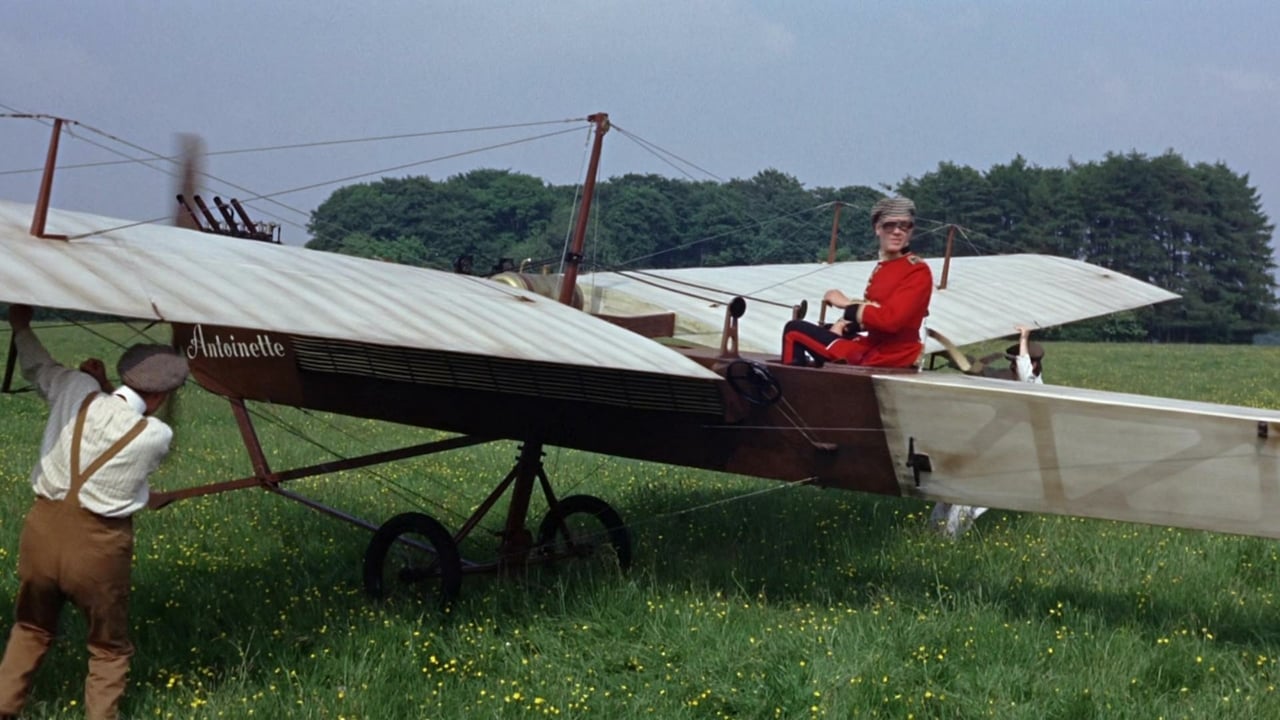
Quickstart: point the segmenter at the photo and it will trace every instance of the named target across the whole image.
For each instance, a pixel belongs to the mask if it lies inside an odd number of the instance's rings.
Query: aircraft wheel
[[[574,495],[561,499],[545,516],[540,526],[537,545],[546,554],[555,557],[597,557],[624,570],[631,565],[631,541],[630,534],[618,513],[604,501],[591,495]]]
[[[442,606],[457,598],[461,586],[462,570],[459,551],[451,535],[439,522],[423,513],[408,512],[393,517],[377,529],[368,546],[363,564],[363,576],[366,590],[373,598],[406,597],[412,585],[423,585],[427,599],[434,594]]]

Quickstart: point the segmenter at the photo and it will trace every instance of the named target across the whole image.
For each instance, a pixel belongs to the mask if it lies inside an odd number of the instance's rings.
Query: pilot
[[[914,227],[915,206],[911,200],[903,197],[883,198],[873,206],[871,219],[879,244],[879,258],[861,299],[851,299],[838,289],[827,290],[824,302],[844,310],[844,316],[829,327],[798,320],[787,322],[783,332],[783,363],[794,365],[808,365],[810,356],[817,367],[828,361],[843,361],[851,364],[882,367],[909,367],[915,365],[922,353],[921,330],[932,293],[932,275],[927,263],[910,251],[909,247]]]
[[[129,637],[128,609],[133,541],[132,514],[146,506],[149,496],[148,477],[168,454],[173,433],[168,425],[152,416],[188,376],[187,359],[165,345],[134,345],[123,354],[117,366],[122,385],[113,391],[99,360],[89,359],[77,370],[62,366],[51,357],[30,328],[31,307],[12,304],[8,312],[22,373],[48,403],[50,412],[41,443],[40,458],[30,476],[36,498],[21,531],[18,560],[19,587],[15,604],[15,620],[0,666],[0,717],[16,717],[22,710],[36,670],[54,638],[63,601],[71,600],[87,616],[89,657],[84,700],[87,719],[116,719],[134,649]]]

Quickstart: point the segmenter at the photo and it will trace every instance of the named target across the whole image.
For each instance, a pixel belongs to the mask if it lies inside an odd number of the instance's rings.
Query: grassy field
[[[138,650],[124,711],[136,718],[334,718],[375,720],[478,717],[715,718],[1280,718],[1279,552],[1272,541],[1144,526],[993,511],[957,543],[926,530],[926,503],[774,483],[551,449],[545,463],[559,494],[589,492],[607,499],[629,522],[635,543],[632,571],[540,572],[519,580],[467,578],[459,601],[444,615],[427,602],[372,603],[362,592],[359,573],[368,533],[255,489],[191,501],[138,516],[132,616]],[[1280,407],[1280,348],[1050,344],[1045,375],[1050,382],[1272,408]],[[293,489],[377,521],[418,508],[454,529],[511,466],[516,444],[502,443],[300,482]],[[273,466],[283,468],[428,439],[420,430],[259,405],[260,424]],[[176,451],[152,482],[168,489],[247,475],[250,469],[225,403],[191,385],[181,393]],[[32,495],[26,482],[46,415],[38,396],[0,395],[0,617],[11,616],[18,532]],[[83,622],[68,610],[63,631],[38,678],[28,718],[79,718],[85,659]],[[112,364],[128,334],[116,326],[95,326],[103,340],[80,328],[47,328],[41,336],[67,362],[98,353]]]

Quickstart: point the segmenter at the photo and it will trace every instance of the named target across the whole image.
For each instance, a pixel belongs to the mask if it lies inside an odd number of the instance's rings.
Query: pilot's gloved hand
[[[849,338],[861,333],[861,327],[858,318],[858,314],[861,304],[852,304],[843,309],[843,318],[845,322],[844,329],[844,337]]]

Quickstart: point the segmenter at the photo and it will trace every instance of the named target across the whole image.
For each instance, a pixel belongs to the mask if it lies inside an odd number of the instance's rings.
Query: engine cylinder
[[[561,274],[540,274],[513,272],[503,272],[492,276],[488,279],[520,289],[525,290],[554,299],[559,299]],[[582,310],[584,306],[584,296],[580,287],[575,286],[571,304],[575,309]]]

